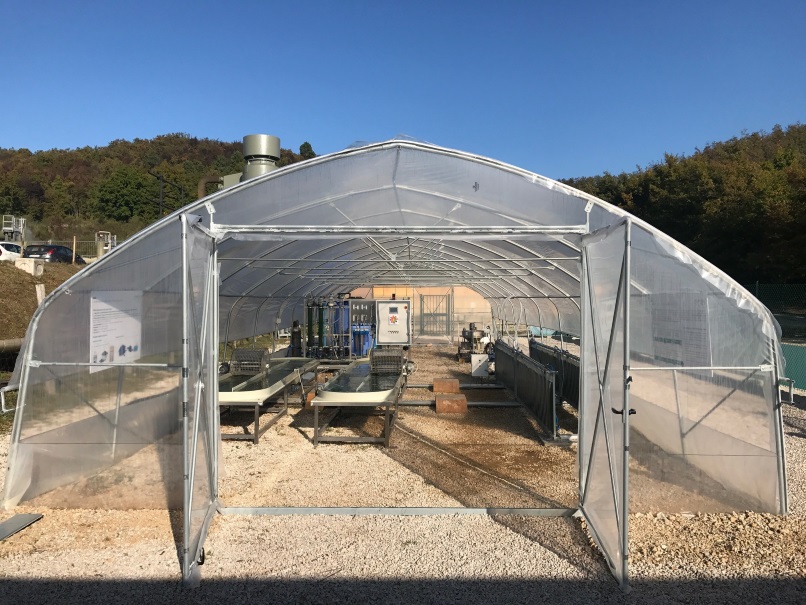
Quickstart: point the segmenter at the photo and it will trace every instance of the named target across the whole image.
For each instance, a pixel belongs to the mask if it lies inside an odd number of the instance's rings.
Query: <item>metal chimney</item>
[[[245,163],[242,175],[240,180],[245,181],[278,169],[277,163],[280,158],[280,138],[271,135],[261,134],[244,135],[243,142],[243,152]]]

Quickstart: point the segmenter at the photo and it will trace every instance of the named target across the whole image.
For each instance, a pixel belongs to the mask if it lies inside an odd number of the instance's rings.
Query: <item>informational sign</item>
[[[142,319],[142,291],[93,291],[91,298],[90,321],[90,363],[105,365],[91,366],[90,373],[101,371],[110,364],[132,363],[141,357]]]

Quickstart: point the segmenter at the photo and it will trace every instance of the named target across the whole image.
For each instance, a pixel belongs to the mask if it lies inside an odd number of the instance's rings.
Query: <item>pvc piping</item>
[[[19,353],[21,349],[24,339],[20,338],[15,339],[10,339],[0,340],[0,353]]]

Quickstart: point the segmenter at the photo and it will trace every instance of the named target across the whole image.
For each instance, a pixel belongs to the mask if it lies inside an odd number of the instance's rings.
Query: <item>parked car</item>
[[[31,245],[26,247],[23,253],[23,258],[38,258],[48,262],[55,262],[72,263],[73,251],[69,247],[59,245],[41,244]],[[80,255],[76,254],[75,261],[77,265],[82,265],[87,264]]]
[[[21,249],[20,245],[8,242],[0,242],[0,261],[13,261],[21,256]]]

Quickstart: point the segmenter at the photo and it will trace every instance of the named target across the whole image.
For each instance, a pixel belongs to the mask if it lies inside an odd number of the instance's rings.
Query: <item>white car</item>
[[[8,242],[0,242],[0,261],[13,261],[21,257],[21,249],[20,245]]]

